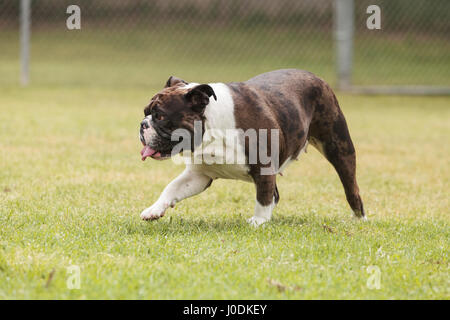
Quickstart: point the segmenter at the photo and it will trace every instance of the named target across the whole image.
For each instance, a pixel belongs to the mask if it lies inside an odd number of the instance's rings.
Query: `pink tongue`
[[[148,146],[146,146],[142,149],[141,153],[142,157],[142,161],[144,161],[146,158],[151,156],[155,154],[156,152],[156,151],[152,149]]]

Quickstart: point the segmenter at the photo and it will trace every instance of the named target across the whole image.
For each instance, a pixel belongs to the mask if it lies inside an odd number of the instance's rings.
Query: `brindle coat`
[[[230,83],[234,100],[237,126],[245,130],[251,128],[279,129],[280,135],[279,145],[280,165],[289,159],[295,159],[307,141],[317,148],[330,162],[336,170],[344,187],[347,199],[356,216],[364,218],[365,214],[356,179],[356,161],[355,150],[348,129],[346,121],[333,92],[329,86],[321,79],[309,72],[295,69],[273,71],[262,74],[242,83]],[[257,200],[263,205],[271,204],[273,195],[278,202],[279,198],[278,191],[276,187],[276,176],[259,175],[260,164],[250,165],[250,172],[255,182],[257,190]],[[246,153],[248,154],[248,141],[246,141]]]

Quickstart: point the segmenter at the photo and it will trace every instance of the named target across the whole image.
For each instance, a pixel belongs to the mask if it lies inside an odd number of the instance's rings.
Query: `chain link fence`
[[[169,75],[176,75],[190,81],[203,82],[245,80],[259,73],[280,68],[297,68],[309,70],[324,78],[334,86],[338,84],[337,71],[340,62],[336,59],[336,45],[335,2],[345,0],[277,0],[94,0],[31,0],[30,80],[32,85],[50,86],[142,86],[158,89]],[[450,87],[450,18],[450,2],[446,0],[366,0],[356,0],[353,6],[353,53],[351,75],[351,84],[364,86],[381,85],[389,87],[403,85]],[[0,8],[0,86],[14,86],[20,82],[20,0],[1,0]],[[381,10],[381,30],[369,30],[366,25],[368,5],[377,4]],[[66,25],[68,5],[78,5],[81,10],[81,29],[69,30]]]
[[[352,84],[366,86],[380,85],[385,87],[384,92],[411,93],[407,90],[401,90],[407,86],[412,86],[411,90],[421,93],[450,93],[450,1],[442,0],[413,0],[409,1],[401,0],[356,0],[355,5],[355,19],[354,58]],[[377,4],[381,10],[381,30],[370,30],[365,27],[368,15],[365,10],[372,4]]]

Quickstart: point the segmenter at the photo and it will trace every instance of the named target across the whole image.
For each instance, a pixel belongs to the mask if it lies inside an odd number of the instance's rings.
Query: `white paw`
[[[247,221],[249,224],[255,227],[257,227],[266,222],[270,220],[266,218],[253,216],[254,217],[249,218]]]
[[[141,219],[146,220],[154,220],[158,219],[163,216],[164,216],[166,210],[168,206],[161,204],[157,202],[150,207],[144,210],[140,215]]]
[[[353,215],[353,219],[355,220],[367,222],[368,220],[367,216],[359,216]]]

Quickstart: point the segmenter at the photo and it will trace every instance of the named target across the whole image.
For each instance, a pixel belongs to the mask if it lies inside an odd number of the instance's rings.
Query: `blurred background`
[[[280,68],[298,68],[312,71],[336,87],[340,83],[355,86],[385,86],[394,88],[400,86],[428,86],[447,90],[450,86],[450,0],[317,0],[313,1],[291,0],[94,0],[30,0],[30,20],[29,83],[33,85],[54,86],[119,86],[159,88],[169,75],[176,75],[190,81],[202,82],[225,81],[242,81],[263,72]],[[20,0],[1,0],[0,8],[0,86],[17,86],[20,82],[21,65],[20,50]],[[67,6],[75,4],[81,8],[81,30],[68,30],[66,26]],[[368,30],[365,23],[369,15],[366,10],[371,3],[381,7],[381,30]],[[343,23],[347,25],[348,34],[337,33],[336,5],[344,5]],[[350,47],[350,56],[337,57],[338,40],[343,38]],[[347,79],[340,79],[339,71],[343,63],[350,63]]]

